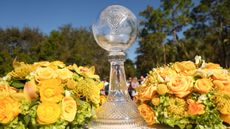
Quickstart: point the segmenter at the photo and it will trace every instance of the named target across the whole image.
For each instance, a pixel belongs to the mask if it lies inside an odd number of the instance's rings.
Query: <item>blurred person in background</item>
[[[145,77],[143,76],[141,76],[139,82],[141,84],[143,84],[145,80]]]
[[[132,99],[133,99],[132,94],[133,89],[134,90],[131,85],[132,79],[130,76],[129,79],[127,81],[128,92],[131,98]]]
[[[102,90],[101,89],[101,94],[106,95],[108,95],[109,89],[109,83],[105,78],[102,82],[104,83],[104,86]]]
[[[137,77],[134,77],[131,82],[131,87],[133,88],[132,93],[132,97],[136,95],[137,93],[135,89],[136,88],[140,85],[139,84]]]

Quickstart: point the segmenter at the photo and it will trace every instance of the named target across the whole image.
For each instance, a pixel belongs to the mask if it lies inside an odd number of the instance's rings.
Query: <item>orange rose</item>
[[[205,69],[221,69],[220,65],[219,64],[211,63],[206,63],[204,66]]]
[[[55,123],[59,118],[61,113],[61,110],[59,105],[55,103],[40,103],[42,104],[38,105],[37,112],[37,120],[39,124],[45,124],[43,125]]]
[[[221,116],[220,116],[223,121],[229,124],[230,124],[230,113],[229,115],[225,115],[221,114]]]
[[[213,83],[216,89],[217,89],[227,94],[230,94],[230,80],[223,81],[219,80],[214,80]]]
[[[95,79],[99,78],[99,76],[94,74],[95,72],[95,67],[90,67],[90,68],[79,66],[81,67],[79,67],[75,69],[77,73],[82,74],[80,75],[86,76],[92,78],[97,78]]]
[[[155,122],[155,114],[153,110],[150,108],[152,107],[150,107],[146,104],[142,104],[138,106],[138,111],[139,109],[140,114],[144,119],[147,124],[149,125],[153,125]]]
[[[164,82],[168,82],[171,78],[177,74],[175,71],[168,67],[164,67],[166,68],[159,68],[155,70],[157,71],[155,71],[160,77],[161,78],[157,80],[160,80],[160,83],[163,78]]]
[[[194,88],[196,92],[197,91],[199,93],[208,93],[211,89],[213,85],[211,81],[209,79],[205,78],[201,79],[196,80]]]
[[[34,80],[32,80],[30,81],[25,83],[24,89],[24,93],[31,99],[36,99],[38,96],[36,92],[37,92],[37,86]]]
[[[213,83],[215,88],[228,94],[230,94],[230,77],[227,71],[225,70],[215,70],[211,77],[213,79]]]
[[[188,76],[178,75],[176,76],[170,80],[171,81],[167,83],[169,91],[171,92],[169,93],[175,94],[177,97],[182,98],[187,95],[191,92],[191,88],[193,87],[193,79],[190,77]]]
[[[152,98],[156,93],[156,91],[157,87],[155,86],[140,86],[142,87],[137,87],[136,91],[137,90],[138,91],[138,95],[135,97],[136,99],[141,101],[142,102],[146,101],[147,100],[151,100]]]
[[[42,80],[55,78],[57,75],[53,69],[48,67],[41,67],[37,69],[35,75],[35,80],[39,82],[40,81]]]
[[[74,120],[76,114],[77,108],[76,102],[75,101],[72,97],[68,96],[69,97],[64,97],[62,101],[62,113],[61,118],[70,122]]]
[[[218,80],[225,81],[230,79],[229,75],[227,74],[222,70],[214,70],[216,71],[212,71],[214,72],[211,77],[213,80]]]
[[[194,101],[194,100],[189,99],[187,102],[188,104],[188,114],[193,115],[200,115],[204,113],[205,111],[204,110],[205,106],[204,105]]]
[[[19,102],[15,100],[9,96],[6,97],[2,99],[0,99],[0,123],[5,124],[6,124],[10,122],[17,117],[20,111],[19,106],[20,108],[20,106]]]
[[[61,80],[57,79],[47,79],[49,80],[44,80],[40,82],[40,88],[39,86],[40,93],[40,97],[42,102],[50,102],[55,103],[56,101],[56,103],[62,100],[63,96],[64,89],[63,88],[61,85]]]
[[[189,61],[185,61],[181,62],[176,62],[173,66],[173,68],[177,71],[175,72],[186,74],[184,75],[189,75],[193,73],[196,68],[195,64],[193,62]]]

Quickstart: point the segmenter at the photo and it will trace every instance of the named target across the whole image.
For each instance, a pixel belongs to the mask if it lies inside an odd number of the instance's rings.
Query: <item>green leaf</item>
[[[11,87],[12,86],[18,89],[24,88],[24,83],[18,80],[15,80],[11,83]]]

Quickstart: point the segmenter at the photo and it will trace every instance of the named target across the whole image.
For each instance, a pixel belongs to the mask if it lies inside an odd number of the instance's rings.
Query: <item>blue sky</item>
[[[113,4],[119,4],[129,8],[136,15],[138,19],[140,19],[139,12],[144,10],[148,4],[156,8],[159,7],[160,0],[0,0],[0,28],[15,27],[23,28],[24,27],[38,27],[43,33],[47,34],[51,31],[60,27],[65,24],[70,24],[74,27],[84,27],[88,28],[95,22],[97,17],[102,10],[106,7]],[[136,41],[133,46],[128,50],[128,58],[135,60],[136,55],[135,51],[138,46],[138,44]]]

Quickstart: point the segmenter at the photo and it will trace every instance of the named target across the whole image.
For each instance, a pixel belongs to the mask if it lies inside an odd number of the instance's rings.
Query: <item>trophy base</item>
[[[131,101],[123,101],[125,102],[120,101],[116,101],[114,102],[108,101],[101,106],[100,108],[97,112],[97,118],[93,121],[92,125],[92,129],[143,129],[144,123],[143,119],[141,117],[138,112],[136,104],[133,101],[129,100]]]

